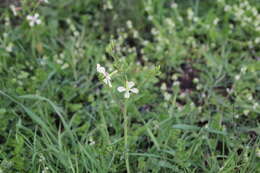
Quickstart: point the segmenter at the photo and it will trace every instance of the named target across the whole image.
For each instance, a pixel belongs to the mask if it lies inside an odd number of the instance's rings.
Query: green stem
[[[106,139],[106,141],[110,146],[111,144],[111,142],[109,137],[109,133],[107,129],[108,129],[105,117],[104,118],[103,112],[101,112],[101,116],[103,131],[104,135]]]
[[[128,146],[128,123],[127,110],[127,106],[125,103],[123,112],[124,120],[124,135],[125,151],[125,160],[127,171],[127,173],[130,173],[129,159]]]

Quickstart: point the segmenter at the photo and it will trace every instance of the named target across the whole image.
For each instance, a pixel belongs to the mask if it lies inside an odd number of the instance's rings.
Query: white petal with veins
[[[130,91],[137,94],[139,91],[137,88],[134,88],[130,89]]]
[[[120,92],[122,92],[126,91],[126,88],[125,88],[121,86],[116,89]]]
[[[127,90],[124,95],[125,98],[129,98],[130,96],[130,94]]]
[[[128,88],[132,88],[135,84],[135,83],[131,81],[132,82],[128,82],[128,80],[126,84]]]

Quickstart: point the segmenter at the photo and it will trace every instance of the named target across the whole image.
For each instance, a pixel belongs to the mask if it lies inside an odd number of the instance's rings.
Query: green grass
[[[97,0],[49,0],[49,3],[26,0],[16,1],[0,1],[0,168],[0,173],[67,173],[109,173],[138,172],[167,173],[171,172],[250,173],[260,172],[260,120],[260,36],[260,5],[257,0],[223,0],[213,1],[191,0],[176,0],[177,8],[169,0],[113,0],[109,1]],[[117,92],[117,87],[125,85],[126,81],[133,81],[139,93],[131,93],[129,100],[124,98],[124,93]],[[113,73],[111,88],[103,82],[104,74],[96,72],[97,63],[104,67],[108,73]],[[30,27],[27,16],[39,13],[41,24]],[[17,16],[12,12],[10,5],[17,7]]]

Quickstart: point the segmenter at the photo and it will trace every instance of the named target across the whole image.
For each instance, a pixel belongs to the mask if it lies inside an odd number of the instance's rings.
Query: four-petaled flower
[[[136,94],[140,91],[136,88],[134,88],[132,87],[136,84],[134,82],[130,81],[131,82],[127,81],[126,80],[126,85],[125,87],[121,86],[120,86],[116,89],[120,92],[125,92],[124,96],[125,98],[129,98],[130,96],[130,94],[131,92]]]
[[[103,80],[105,84],[109,85],[109,87],[112,87],[111,80],[111,75],[105,71],[107,70],[99,64],[97,64],[97,71],[102,74],[103,74],[104,78]]]
[[[29,20],[29,25],[32,27],[37,24],[37,25],[40,24],[41,24],[41,20],[39,18],[39,14],[37,13],[33,15],[28,15],[27,18],[28,22]]]

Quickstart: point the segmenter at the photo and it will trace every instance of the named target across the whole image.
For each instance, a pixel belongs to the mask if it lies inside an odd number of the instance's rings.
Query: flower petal
[[[30,21],[29,24],[32,28],[34,26],[34,22],[32,21]]]
[[[130,89],[130,91],[137,94],[139,91],[137,88],[134,88]]]
[[[108,84],[109,82],[110,81],[106,78],[103,80],[105,84]]]
[[[132,88],[135,84],[135,83],[131,81],[129,83],[128,81],[126,82],[127,88],[131,89],[129,88]]]
[[[124,95],[125,98],[129,98],[130,96],[130,92],[128,91],[126,91]]]
[[[122,92],[126,91],[126,88],[125,88],[121,86],[116,89],[120,92]]]
[[[30,16],[25,17],[28,19],[26,20],[32,20],[33,17],[29,15]]]
[[[37,24],[41,24],[41,20],[39,19],[37,20],[36,21]]]
[[[112,87],[112,84],[110,80],[108,80],[108,83],[109,87]]]

